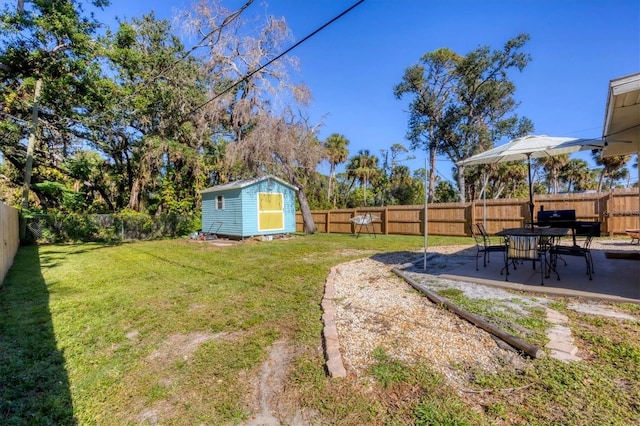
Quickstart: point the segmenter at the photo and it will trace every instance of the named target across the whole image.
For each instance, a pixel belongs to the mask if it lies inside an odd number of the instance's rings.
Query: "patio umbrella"
[[[467,165],[490,164],[512,161],[520,161],[527,160],[528,166],[529,204],[529,210],[531,217],[531,222],[533,222],[533,209],[534,211],[531,169],[531,158],[535,158],[568,154],[582,150],[589,150],[595,147],[601,147],[603,143],[601,140],[593,139],[585,139],[565,137],[553,137],[542,135],[530,135],[524,137],[515,139],[505,144],[483,152],[470,157],[457,163],[459,165]]]

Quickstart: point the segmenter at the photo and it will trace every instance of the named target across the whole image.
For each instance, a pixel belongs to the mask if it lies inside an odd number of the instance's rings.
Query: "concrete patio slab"
[[[613,257],[607,258],[604,253],[640,253],[640,247],[630,244],[628,240],[600,240],[593,243],[592,250],[594,269],[593,279],[589,280],[586,270],[585,259],[580,257],[566,257],[567,266],[560,260],[557,269],[560,279],[554,274],[544,280],[544,285],[540,285],[540,270],[533,270],[531,263],[522,264],[515,271],[510,268],[509,281],[505,281],[505,275],[500,272],[504,266],[504,259],[502,253],[491,253],[490,262],[484,268],[481,261],[477,272],[474,259],[455,266],[438,274],[441,278],[482,284],[502,288],[561,296],[579,297],[619,302],[640,303],[640,260]]]

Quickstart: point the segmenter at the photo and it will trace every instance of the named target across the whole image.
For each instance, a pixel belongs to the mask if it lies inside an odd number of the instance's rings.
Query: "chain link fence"
[[[33,214],[25,217],[26,231],[25,238],[29,241],[40,243],[62,242],[69,241],[97,241],[112,242],[132,240],[146,240],[186,236],[199,229],[199,218],[183,215],[160,215],[152,216],[140,214],[90,214],[86,215],[72,214]]]

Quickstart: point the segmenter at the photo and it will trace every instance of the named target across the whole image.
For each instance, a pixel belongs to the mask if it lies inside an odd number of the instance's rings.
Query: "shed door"
[[[258,230],[261,231],[280,230],[284,229],[284,210],[283,193],[258,193]]]

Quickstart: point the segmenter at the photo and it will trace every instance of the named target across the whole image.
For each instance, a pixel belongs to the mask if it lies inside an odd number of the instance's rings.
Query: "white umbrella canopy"
[[[552,137],[544,135],[530,135],[524,137],[515,139],[503,145],[498,146],[470,157],[457,163],[461,165],[468,165],[489,164],[510,161],[520,161],[532,158],[561,155],[568,154],[582,150],[589,150],[602,147],[604,142],[598,139],[585,139],[565,137]]]
[[[459,165],[468,165],[491,164],[512,161],[519,161],[528,160],[529,210],[531,217],[531,221],[533,224],[533,210],[534,210],[531,171],[531,158],[536,158],[568,154],[583,150],[589,150],[602,147],[604,142],[598,139],[588,139],[564,137],[552,137],[544,135],[531,135],[515,139],[503,145],[498,146],[470,157],[457,163]]]

